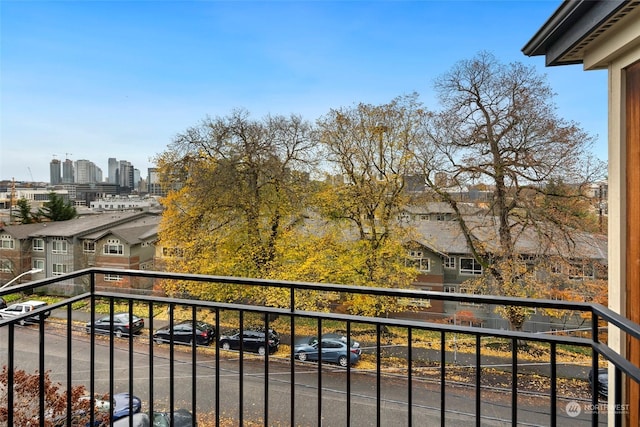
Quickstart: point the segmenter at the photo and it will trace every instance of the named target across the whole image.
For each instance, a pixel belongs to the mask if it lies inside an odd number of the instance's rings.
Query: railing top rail
[[[195,274],[132,270],[116,270],[95,267],[83,270],[84,274],[96,273],[128,275],[128,276],[191,281],[225,284],[234,284],[256,286],[266,286],[284,288],[294,288],[300,290],[310,290],[332,292],[344,292],[358,294],[365,294],[381,296],[411,297],[474,303],[478,304],[509,305],[514,305],[532,308],[541,307],[587,312],[592,312],[592,303],[555,300],[497,296],[489,295],[478,295],[409,289],[397,289],[326,283],[317,283],[293,281],[284,281],[227,276],[205,275]]]
[[[640,325],[622,316],[608,308],[596,303],[591,304],[593,314],[615,326],[637,339],[640,339]]]
[[[592,348],[595,352],[601,355],[624,373],[632,378],[636,383],[640,383],[640,368],[636,366],[624,357],[617,353],[605,344],[593,342]]]
[[[20,284],[16,284],[0,290],[0,296],[2,296],[18,292],[26,292],[43,286],[55,284],[66,280],[89,275],[93,272],[89,269],[85,269],[66,274],[32,281]]]

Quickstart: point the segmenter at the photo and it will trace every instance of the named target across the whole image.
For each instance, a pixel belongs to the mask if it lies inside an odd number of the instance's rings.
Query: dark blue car
[[[344,341],[340,339],[328,338],[321,339],[319,343],[316,338],[311,338],[308,342],[297,344],[294,348],[295,357],[301,361],[318,361],[321,357],[323,362],[335,363],[341,366],[346,367],[350,361],[352,365],[358,362],[361,355],[361,351],[360,347],[350,346]]]

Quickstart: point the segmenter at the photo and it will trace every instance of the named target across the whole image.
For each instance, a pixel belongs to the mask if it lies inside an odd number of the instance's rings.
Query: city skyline
[[[124,165],[129,167],[133,172],[137,178],[136,182],[142,179],[146,181],[152,167],[142,170],[126,160],[119,160],[115,158],[108,158],[107,162],[108,166],[104,169],[98,166],[96,162],[88,159],[79,159],[75,160],[67,158],[62,160],[54,156],[47,165],[48,171],[48,179],[39,180],[31,179],[31,176],[27,179],[3,178],[0,181],[32,182],[37,183],[47,183],[51,185],[67,184],[74,183],[78,184],[91,183],[117,183],[123,186],[128,186],[121,182],[117,182],[119,174],[119,169]],[[31,175],[31,169],[28,173]]]
[[[239,107],[248,110],[256,120],[270,114],[297,114],[312,122],[334,109],[362,103],[379,104],[416,91],[427,108],[438,109],[431,82],[452,68],[458,61],[471,58],[482,50],[490,51],[503,63],[520,62],[547,76],[560,117],[575,122],[598,139],[593,154],[607,161],[607,70],[584,72],[580,66],[546,68],[542,58],[525,56],[521,49],[540,26],[560,5],[562,1],[441,1],[231,2],[215,1],[193,2],[22,2],[10,0],[0,2],[0,64],[2,75],[0,82],[0,179],[48,181],[50,159],[92,160],[105,172],[110,152],[128,160],[144,174],[153,164],[151,159],[165,150],[175,136],[209,116],[226,116]]]
[[[67,158],[63,161],[54,157],[49,164],[50,178],[48,182],[52,185],[70,183],[105,183],[118,184],[123,187],[129,187],[134,188],[141,178],[145,179],[142,171],[130,162],[126,160],[109,157],[107,163],[106,175],[100,167],[94,162],[88,159],[82,159],[74,160]]]

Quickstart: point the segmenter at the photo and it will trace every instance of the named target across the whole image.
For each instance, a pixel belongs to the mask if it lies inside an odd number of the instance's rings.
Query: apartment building
[[[0,282],[5,283],[22,272],[38,268],[41,272],[31,275],[31,280],[60,275],[92,266],[125,269],[154,269],[154,243],[157,238],[157,227],[161,216],[139,212],[120,212],[115,213],[81,216],[72,220],[31,224],[7,225],[0,227]],[[105,275],[95,284],[100,287],[144,289],[150,289],[153,284],[138,281],[134,278],[124,279],[117,275]],[[79,279],[57,284],[55,289],[46,289],[51,294],[69,295],[85,290],[89,283]]]

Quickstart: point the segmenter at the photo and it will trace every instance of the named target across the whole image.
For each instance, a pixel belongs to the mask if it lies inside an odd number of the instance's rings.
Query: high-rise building
[[[101,169],[92,162],[88,160],[82,160],[75,161],[75,182],[79,184],[92,183],[98,183],[102,181],[102,173]]]
[[[50,184],[52,185],[56,185],[61,184],[62,180],[61,179],[61,164],[60,160],[54,158],[50,163]]]
[[[69,159],[67,158],[62,165],[62,183],[65,184],[72,184],[75,182],[74,175],[74,167],[73,162]]]
[[[134,168],[134,182],[133,180],[134,188],[135,190],[139,190],[140,185],[141,175],[140,170],[136,168]]]
[[[88,160],[80,159],[75,162],[75,182],[81,184],[95,182],[94,178],[95,174],[95,164]]]
[[[160,177],[159,172],[157,168],[148,168],[148,175],[147,190],[149,195],[156,196],[166,196],[166,194],[163,190],[160,184]]]
[[[119,180],[118,184],[122,187],[127,188],[133,190],[134,186],[134,169],[131,163],[125,160],[120,160],[118,163],[118,174]]]
[[[162,186],[161,181],[160,173],[158,168],[148,168],[148,175],[147,190],[149,195],[154,196],[159,196],[163,197],[167,195],[169,190],[179,190],[183,185],[179,182],[174,182],[167,186]]]
[[[116,158],[108,158],[108,183],[114,184],[118,183],[118,178],[117,174],[118,166],[118,162]]]

